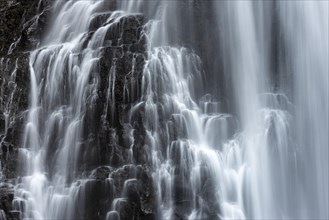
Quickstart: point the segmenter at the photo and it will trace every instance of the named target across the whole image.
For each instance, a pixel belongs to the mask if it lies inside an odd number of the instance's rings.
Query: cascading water
[[[54,20],[44,41],[30,56],[30,105],[23,143],[24,148],[20,150],[22,175],[15,189],[14,209],[21,212],[21,218],[42,219],[132,219],[131,213],[135,219],[297,219],[327,219],[328,216],[328,2],[322,1],[159,1],[99,1],[56,1],[53,6]],[[109,155],[105,153],[103,143],[110,147]]]

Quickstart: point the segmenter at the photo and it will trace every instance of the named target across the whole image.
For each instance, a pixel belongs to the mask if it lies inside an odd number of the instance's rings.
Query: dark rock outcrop
[[[127,116],[131,108],[139,99],[141,95],[140,89],[142,76],[146,53],[145,49],[146,45],[145,39],[142,33],[142,28],[144,23],[143,16],[140,15],[124,16],[115,24],[108,29],[105,39],[111,41],[111,46],[104,47],[102,50],[102,55],[99,62],[99,85],[97,93],[96,107],[94,112],[93,123],[101,126],[88,131],[94,134],[100,148],[100,156],[99,160],[101,164],[108,164],[112,166],[118,167],[128,163],[128,152],[130,147],[129,134],[132,130],[131,126],[127,125]]]
[[[1,149],[0,154],[3,176],[10,179],[17,177],[16,172],[18,149],[21,145],[21,141],[24,130],[23,126],[26,118],[26,111],[28,107],[30,81],[29,64],[29,51],[36,47],[39,43],[44,32],[49,19],[50,6],[47,0],[41,1],[34,0],[30,1],[17,0],[7,1],[1,0],[0,5],[0,24],[1,28],[0,33],[0,90],[1,95],[0,102],[0,141]]]
[[[16,213],[12,211],[12,201],[14,197],[14,192],[13,187],[10,183],[18,176],[17,169],[19,149],[24,131],[24,125],[27,115],[26,111],[28,107],[30,81],[29,62],[29,51],[37,47],[46,28],[49,19],[50,5],[47,0],[42,1],[34,0],[27,1],[23,0],[1,0],[0,3],[0,93],[0,182],[0,209],[6,214],[8,219],[17,217]]]
[[[27,1],[21,0],[13,0],[9,1],[1,0],[0,3],[0,24],[1,28],[0,31],[0,55],[1,57],[5,56],[9,54],[13,54],[31,50],[35,48],[39,43],[41,38],[44,33],[50,18],[50,2],[47,0],[40,1],[36,0]]]
[[[12,218],[14,217],[12,213],[11,214],[12,207],[12,203],[14,196],[14,187],[12,184],[8,183],[0,183],[0,210],[3,210],[5,214],[6,214],[8,218]]]
[[[131,138],[136,135],[135,128],[139,133],[143,129],[142,120],[136,121],[134,127],[129,124],[127,116],[133,107],[141,98],[141,87],[142,77],[146,54],[146,40],[143,34],[144,17],[141,15],[129,15],[123,17],[109,28],[105,37],[105,44],[109,41],[109,45],[102,48],[98,71],[99,82],[97,93],[96,105],[86,116],[86,120],[90,120],[95,125],[101,125],[93,127],[86,121],[85,124],[89,125],[84,131],[84,137],[93,136],[95,142],[86,145],[86,148],[98,148],[99,152],[98,160],[88,165],[91,167],[100,166],[91,172],[90,178],[95,179],[94,183],[88,183],[98,188],[105,187],[94,197],[90,194],[85,216],[92,219],[103,219],[113,204],[115,198],[123,198],[116,202],[115,209],[118,213],[114,212],[108,214],[114,218],[127,219],[137,218],[138,219],[153,219],[154,215],[152,181],[150,174],[150,170],[141,165],[124,165],[132,162],[131,148],[133,144],[142,145],[142,141],[132,143]],[[93,19],[90,26],[90,35],[99,26],[106,25],[105,21],[109,14],[102,14]],[[144,164],[143,161],[135,158],[134,164]],[[85,160],[80,162],[85,165]],[[94,193],[100,190],[94,189]],[[95,213],[100,213],[96,217]],[[97,205],[93,205],[96,201]]]

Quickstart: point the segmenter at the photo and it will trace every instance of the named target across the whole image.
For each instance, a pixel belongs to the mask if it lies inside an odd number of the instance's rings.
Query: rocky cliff
[[[92,102],[87,110],[84,125],[83,134],[84,140],[81,146],[81,152],[96,152],[96,156],[79,155],[81,169],[76,175],[87,175],[90,179],[84,193],[87,199],[84,213],[85,219],[92,219],[105,218],[106,213],[114,198],[118,197],[122,191],[124,181],[133,177],[138,177],[126,187],[128,200],[118,203],[122,219],[131,219],[135,216],[139,216],[144,219],[152,217],[152,186],[150,174],[147,166],[139,165],[129,165],[128,150],[132,146],[127,134],[135,128],[125,123],[127,114],[131,107],[140,97],[142,71],[145,61],[145,55],[146,40],[142,33],[144,19],[142,15],[125,16],[107,32],[105,40],[111,40],[111,46],[103,48],[98,70],[100,81],[97,91],[97,99]],[[51,19],[51,4],[45,0],[37,1],[14,0],[10,1],[1,0],[0,5],[0,92],[0,160],[0,216],[7,216],[7,218],[20,218],[21,214],[14,210],[12,203],[14,196],[14,186],[19,176],[23,175],[23,169],[19,165],[19,152],[23,144],[24,124],[27,119],[30,89],[30,72],[29,61],[30,51],[40,45],[42,38]],[[116,5],[112,0],[104,3],[104,12],[94,17],[90,24],[88,36],[86,38],[85,47],[98,28],[106,24],[107,19]],[[109,75],[112,70],[116,73],[116,78],[114,88],[115,103],[109,102],[108,92],[109,88]],[[136,136],[139,144],[143,143],[142,112],[136,117],[134,125],[137,129]],[[109,175],[114,178],[114,183],[107,183],[106,179]],[[47,154],[51,160],[51,149]],[[142,160],[135,163],[141,165]],[[111,113],[107,109],[114,109]],[[49,170],[51,175],[51,161]],[[141,146],[135,146],[137,150]]]
[[[24,132],[24,123],[26,119],[26,111],[28,107],[30,78],[29,69],[29,51],[37,47],[45,30],[50,18],[50,6],[48,0],[33,0],[29,1],[19,0],[1,0],[0,3],[0,96],[0,209],[10,218],[15,217],[15,212],[11,212],[12,206],[12,202],[14,195],[13,184],[18,176],[18,171],[17,167],[18,161],[18,152],[21,147],[22,136]]]

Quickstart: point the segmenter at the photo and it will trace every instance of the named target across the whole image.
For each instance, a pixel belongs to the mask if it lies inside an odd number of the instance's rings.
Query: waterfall
[[[88,1],[58,1],[53,2],[52,22],[48,32],[37,49],[31,52],[29,60],[30,78],[30,101],[20,155],[20,174],[15,189],[13,209],[20,212],[21,219],[281,219],[328,219],[328,211],[328,93],[328,1],[167,1],[130,0],[114,1],[100,0]]]

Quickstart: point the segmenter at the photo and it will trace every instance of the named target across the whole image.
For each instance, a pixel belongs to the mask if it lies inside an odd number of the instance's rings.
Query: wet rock
[[[109,177],[109,175],[113,170],[113,168],[109,166],[101,166],[97,168],[92,171],[90,175],[90,178],[102,180],[104,180]]]
[[[0,1],[0,91],[1,95],[0,102],[0,158],[2,179],[0,185],[0,198],[1,202],[0,207],[6,215],[7,219],[19,219],[21,213],[12,211],[13,190],[13,186],[6,185],[18,176],[18,153],[24,132],[24,124],[26,120],[29,97],[30,83],[29,60],[29,51],[35,48],[39,43],[49,21],[50,2],[46,0],[33,0],[29,1],[21,0],[13,0],[9,1]]]
[[[0,112],[0,134],[4,134],[5,132],[6,124],[6,120],[4,115],[3,112]],[[0,139],[2,139],[1,136]]]
[[[84,119],[83,135],[77,158],[77,176],[87,173],[90,179],[82,183],[78,198],[86,198],[85,210],[79,212],[84,212],[84,217],[88,219],[104,219],[114,199],[120,197],[126,181],[130,179],[136,179],[126,184],[126,201],[119,205],[120,219],[131,219],[136,216],[140,219],[153,219],[156,214],[154,206],[154,199],[151,172],[146,166],[134,165],[122,165],[130,163],[128,155],[131,145],[138,155],[133,152],[134,162],[138,164],[145,164],[148,160],[144,155],[148,150],[145,143],[145,130],[143,126],[142,111],[133,118],[132,125],[127,129],[128,120],[127,116],[133,105],[140,101],[141,95],[141,86],[146,54],[146,38],[143,34],[144,17],[140,15],[123,16],[116,24],[111,25],[106,36],[106,43],[102,49],[96,73],[92,74],[91,80],[96,77],[99,82],[97,90],[97,96],[93,102],[87,103],[86,117]],[[49,20],[49,4],[45,1],[33,0],[28,2],[21,0],[14,0],[0,3],[1,16],[1,26],[6,23],[0,34],[0,58],[5,57],[0,67],[0,76],[1,94],[5,94],[0,100],[1,164],[3,168],[3,172],[7,179],[17,177],[18,152],[24,133],[24,125],[26,121],[30,90],[29,51],[33,49],[39,45],[41,37],[45,31]],[[82,46],[86,47],[99,27],[106,25],[110,13],[102,12],[93,18],[85,37],[85,41]],[[10,193],[2,193],[0,210],[2,208],[8,217],[20,216],[11,211],[10,200]],[[55,152],[51,149],[46,152],[46,156],[49,161],[49,174],[51,177],[52,156]],[[115,1],[104,1],[104,9],[115,8]],[[9,114],[8,128],[5,123],[5,114]],[[59,141],[55,135],[49,138],[55,143]],[[134,129],[140,130],[133,134],[133,141],[130,132]],[[115,77],[110,79],[111,70],[115,73]],[[114,100],[109,99],[108,93],[114,96]],[[8,36],[2,31],[8,31]],[[112,181],[109,188],[109,178]],[[81,54],[76,54],[80,58]]]
[[[18,155],[18,150],[16,146],[10,143],[3,141],[1,144],[1,152],[0,157],[2,172],[3,176],[3,180],[5,180],[15,178],[17,177],[17,173]]]
[[[147,43],[140,40],[143,22],[143,16],[139,15],[124,16],[117,22],[110,25],[105,38],[111,41],[112,46],[107,46],[102,49],[102,55],[99,62],[100,83],[97,93],[98,98],[97,103],[97,114],[102,115],[98,124],[102,124],[101,129],[97,132],[101,153],[101,161],[105,161],[116,168],[128,162],[128,151],[132,144],[129,139],[129,135],[125,126],[128,113],[131,107],[140,97],[141,85],[143,69],[145,62],[145,55],[146,51],[141,49],[138,51],[130,51],[131,45],[140,44],[138,48],[145,48],[143,44]],[[124,33],[127,29],[135,34],[133,38],[126,37],[123,41]],[[116,40],[117,46],[113,45]],[[107,155],[106,157],[102,155]]]
[[[104,189],[104,183],[103,181],[95,180],[88,180],[84,182],[83,182],[81,187],[80,188],[78,197],[82,199],[75,201],[77,205],[80,205],[83,201],[85,209],[83,210],[75,210],[75,215],[79,214],[81,216],[76,216],[76,218],[81,217],[79,218],[83,217],[87,219],[100,219],[103,215],[104,217],[105,213],[102,213],[101,207],[102,209],[101,202],[102,202],[104,198],[104,194],[101,193]]]
[[[26,112],[21,112],[23,113],[14,115],[12,120],[8,128],[6,136],[4,140],[14,145],[15,146],[19,146],[21,145],[21,141],[23,137],[24,131],[24,124],[27,116]]]
[[[85,219],[105,219],[108,211],[112,204],[113,200],[116,196],[114,193],[114,187],[110,179],[98,179],[94,180],[88,180],[82,184],[83,186],[80,191],[81,193],[80,195],[84,204],[85,209],[80,217],[83,217]]]
[[[119,214],[120,215],[120,219],[128,220],[129,219],[135,219],[133,218],[140,219],[144,219],[149,220],[154,219],[155,216],[151,214],[147,214],[143,213],[140,212],[140,207],[135,203],[129,201],[129,200],[122,199],[116,203],[116,210]]]
[[[139,194],[141,190],[141,186],[140,186],[138,181],[136,179],[132,179],[130,180],[126,180],[128,181],[124,184],[124,188],[123,190],[125,195],[129,201],[139,206],[140,206],[140,201]]]
[[[10,218],[8,219],[19,220],[21,219],[21,212],[19,211],[10,211],[8,215]]]
[[[49,21],[50,3],[49,1],[42,1],[34,0],[30,1],[18,0],[11,1],[1,1],[0,6],[0,26],[2,27],[0,31],[0,56],[3,56],[9,54],[17,53],[35,48],[39,43],[42,36]]]
[[[136,208],[134,204],[129,203],[127,200],[121,199],[123,200],[118,201],[115,207],[116,211],[119,213],[120,217],[120,219],[133,219],[135,215],[136,216],[137,216],[135,212],[136,212]]]
[[[20,0],[13,0],[11,1],[0,1],[0,8],[0,90],[1,94],[0,103],[0,133],[5,134],[2,138],[4,142],[1,145],[2,150],[1,159],[2,171],[5,179],[9,179],[17,177],[17,162],[18,150],[17,148],[21,146],[21,142],[24,131],[24,124],[27,115],[25,111],[27,110],[28,106],[30,78],[29,65],[29,53],[25,51],[31,50],[38,45],[49,21],[50,2],[46,0],[39,1],[39,0],[26,1]],[[5,123],[5,113],[7,118],[7,126]]]
[[[114,41],[112,40],[119,39],[121,36],[121,32],[120,23],[118,22],[111,24],[108,29],[106,34],[105,39],[110,40]]]
[[[97,29],[105,24],[107,20],[111,15],[112,14],[108,12],[106,13],[101,13],[94,16],[90,22],[89,27],[89,31],[91,31],[92,32],[97,30]]]
[[[130,210],[125,211],[126,214],[129,214],[132,208],[137,215],[145,216],[143,217],[147,218],[155,214],[154,207],[155,204],[153,202],[154,200],[152,180],[151,176],[150,171],[147,167],[131,165],[126,165],[114,171],[114,172],[109,175],[113,179],[118,196],[120,196],[121,192],[124,192],[124,197],[128,203],[123,207]]]
[[[124,151],[122,146],[116,145],[111,145],[110,148],[111,148],[110,159],[110,164],[116,167],[120,166],[121,165],[125,164]]]
[[[12,209],[12,202],[14,198],[14,187],[12,184],[6,183],[0,183],[0,209],[2,209],[9,218],[10,216],[9,214]]]

